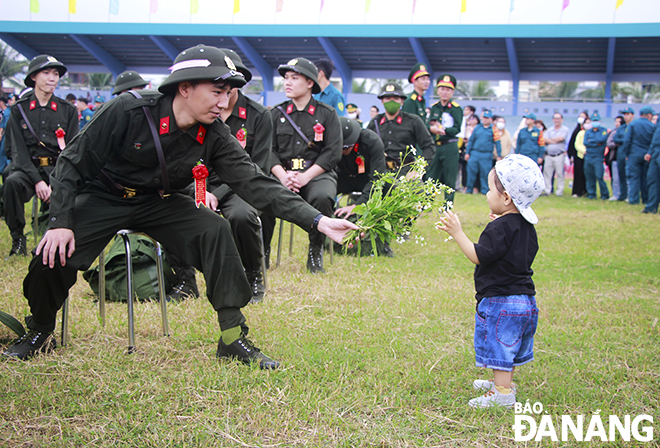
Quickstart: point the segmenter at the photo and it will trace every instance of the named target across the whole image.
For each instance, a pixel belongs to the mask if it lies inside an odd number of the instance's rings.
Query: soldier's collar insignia
[[[168,116],[160,119],[160,123],[159,134],[162,135],[167,134],[169,133],[170,117]]]
[[[385,89],[386,92],[393,92],[395,90],[395,86],[390,84],[391,85],[387,85]]]
[[[293,106],[293,104],[289,104],[289,106],[287,108],[287,114],[291,114],[293,111],[294,104]]]
[[[205,127],[200,124],[196,139],[200,144],[204,144],[205,136],[207,131]]]
[[[400,116],[398,116],[396,120],[397,124],[401,124],[402,122],[402,117]]]
[[[308,109],[308,113],[311,115],[314,115],[315,111],[315,107],[312,105],[310,105]]]
[[[36,108],[36,100],[34,100],[30,102],[29,109],[32,110]]]
[[[235,65],[234,63],[229,56],[225,56],[225,58],[224,59],[226,64],[229,69],[235,71],[237,70]]]
[[[287,65],[294,66],[298,63],[298,59],[294,59],[290,60],[287,64]]]
[[[247,118],[246,109],[242,107],[239,107],[238,110],[238,114],[240,118],[245,119]]]
[[[384,115],[381,119],[379,124],[381,125],[385,123],[386,119],[386,118]]]
[[[56,104],[53,100],[52,102],[51,100],[50,107],[53,111],[57,112],[57,102]]]

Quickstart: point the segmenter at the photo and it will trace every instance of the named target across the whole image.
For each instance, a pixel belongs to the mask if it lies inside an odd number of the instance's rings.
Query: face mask
[[[587,123],[583,125],[583,126],[585,130],[589,130],[592,129],[592,125],[591,123]]]
[[[356,112],[354,113],[347,113],[347,118],[351,119],[355,119],[357,117],[357,113]]]
[[[600,122],[598,121],[593,121],[592,123],[592,127],[594,128],[598,128],[600,126]]]
[[[396,114],[399,110],[401,106],[402,105],[398,102],[393,100],[387,101],[389,102],[384,103],[384,107],[387,113],[391,114],[392,115]]]
[[[503,130],[505,127],[505,123],[500,122],[499,121],[496,125],[499,130]]]
[[[584,123],[585,119],[585,118],[581,116],[577,118],[577,122],[581,125]]]

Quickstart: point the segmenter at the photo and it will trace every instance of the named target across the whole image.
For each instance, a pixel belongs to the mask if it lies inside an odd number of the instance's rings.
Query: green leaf
[[[6,325],[20,337],[24,335],[26,331],[22,324],[18,320],[12,316],[0,310],[0,321]]]
[[[385,221],[384,223],[384,227],[389,231],[393,230],[392,229],[392,227],[389,221]]]

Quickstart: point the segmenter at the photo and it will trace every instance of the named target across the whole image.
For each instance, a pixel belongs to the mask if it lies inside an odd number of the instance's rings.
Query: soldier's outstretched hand
[[[342,244],[347,231],[359,229],[356,225],[344,219],[338,219],[330,218],[323,216],[318,223],[318,230],[326,235],[334,241],[340,244]]]

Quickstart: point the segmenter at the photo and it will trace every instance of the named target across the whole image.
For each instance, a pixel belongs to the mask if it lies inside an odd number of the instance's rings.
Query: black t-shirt
[[[531,267],[538,249],[537,235],[534,226],[517,213],[503,215],[488,224],[475,245],[476,253],[480,263],[475,268],[474,276],[476,292],[475,296],[478,302],[484,297],[515,295],[535,295],[535,286],[532,280],[533,271]]]

